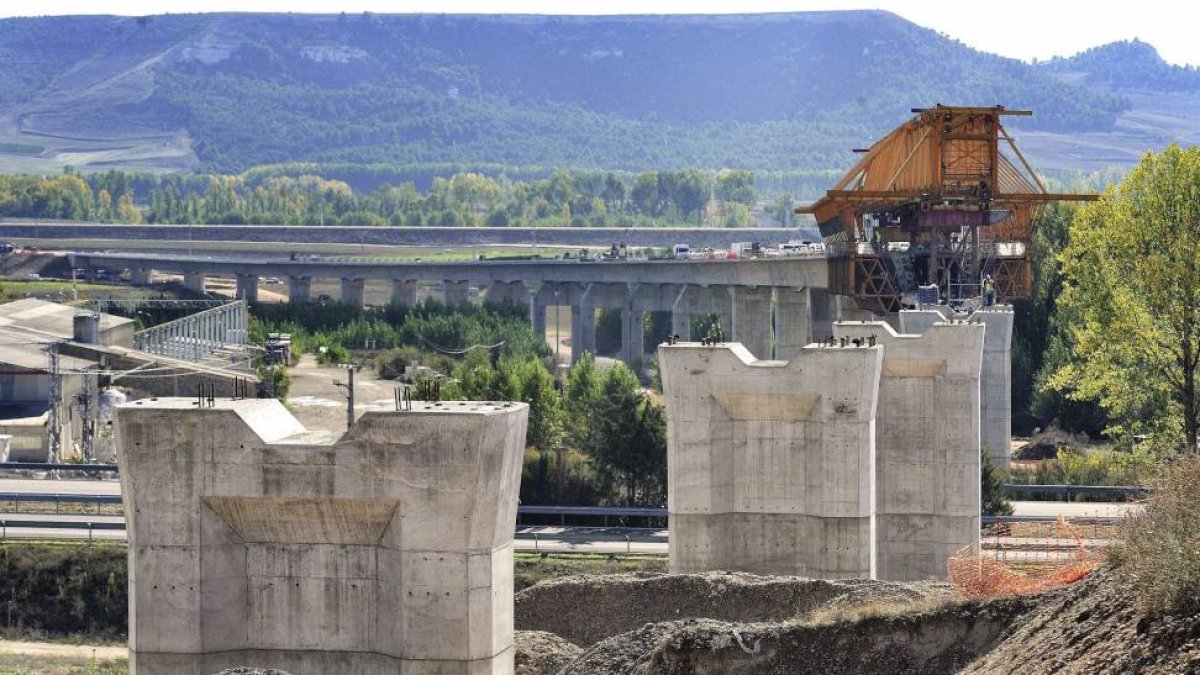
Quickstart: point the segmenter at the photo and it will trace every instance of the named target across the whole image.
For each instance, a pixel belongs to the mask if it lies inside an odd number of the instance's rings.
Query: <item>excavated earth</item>
[[[644,624],[701,618],[733,623],[780,622],[800,618],[818,610],[885,602],[894,603],[952,597],[953,589],[942,582],[900,583],[861,580],[835,581],[729,573],[709,573],[684,575],[650,574],[583,575],[543,581],[515,595],[515,629],[551,632],[584,648],[604,639],[641,628]]]
[[[540,583],[516,595],[516,627],[521,631],[538,631],[536,641],[519,631],[517,638],[518,672],[524,675],[605,675],[796,674],[952,674],[998,643],[1015,617],[1028,610],[1029,602],[1021,600],[968,604],[955,601],[949,585],[935,582],[905,584],[867,581],[833,581],[720,573],[692,575],[625,575],[569,577]],[[856,616],[911,606],[920,609],[911,614],[855,620]],[[563,639],[560,643],[549,640],[547,632]],[[523,644],[537,647],[527,655]],[[548,664],[541,670],[534,662]]]
[[[1015,626],[1002,643],[964,670],[964,675],[1037,675],[1053,673],[1063,675],[1187,675],[1200,673],[1200,615],[1176,616],[1147,616],[1140,612],[1132,595],[1117,573],[1111,570],[1101,570],[1075,585],[1041,596],[1036,607]]]
[[[950,675],[1186,675],[1200,673],[1200,616],[1144,616],[1117,572],[1104,568],[1077,584],[1037,596],[976,602],[954,600],[947,585],[934,583],[838,582],[732,574],[573,577],[535,585],[517,596],[517,629],[539,631],[517,633],[518,675]]]

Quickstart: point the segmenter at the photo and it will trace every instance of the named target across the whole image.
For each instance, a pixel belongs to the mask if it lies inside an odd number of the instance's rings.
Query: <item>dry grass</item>
[[[858,622],[870,619],[887,618],[928,613],[966,604],[969,600],[946,593],[945,595],[930,595],[915,599],[906,599],[890,598],[866,601],[855,604],[822,608],[806,615],[796,623],[800,625],[812,627]]]
[[[0,675],[127,675],[130,670],[126,659],[107,660],[82,657],[33,656],[17,654],[0,654]]]
[[[1113,547],[1110,554],[1124,579],[1137,595],[1142,609],[1150,614],[1169,613],[1192,613],[1200,611],[1200,459],[1190,458],[1175,461],[1164,467],[1156,482],[1159,490],[1140,511],[1127,517],[1121,525],[1122,543]]]

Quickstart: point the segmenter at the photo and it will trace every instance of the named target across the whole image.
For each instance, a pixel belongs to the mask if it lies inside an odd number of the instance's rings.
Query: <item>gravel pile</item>
[[[562,669],[580,656],[584,652],[581,648],[551,633],[536,631],[517,631],[514,636],[515,668],[515,675],[557,675]]]

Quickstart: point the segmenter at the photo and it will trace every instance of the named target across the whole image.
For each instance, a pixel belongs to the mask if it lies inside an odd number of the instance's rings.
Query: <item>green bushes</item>
[[[36,544],[0,542],[0,623],[7,633],[15,635],[82,635],[105,640],[122,640],[126,636],[127,612],[126,548],[114,545]]]
[[[981,453],[981,510],[984,515],[1003,516],[1009,516],[1013,514],[1013,508],[1004,491],[1004,471],[994,463],[987,450],[985,448]]]
[[[1154,483],[1159,491],[1140,509],[1127,516],[1121,524],[1122,542],[1110,551],[1120,573],[1137,596],[1143,611],[1151,614],[1170,613],[1190,614],[1200,611],[1200,461],[1191,458],[1176,461],[1164,466]]]
[[[1015,467],[1010,472],[1010,479],[1012,483],[1039,485],[1141,485],[1150,477],[1158,463],[1156,453],[1140,446],[1132,450],[1096,449],[1081,451],[1065,447],[1060,448],[1056,459],[1041,461],[1033,471]],[[1105,494],[1104,499],[1112,499]]]

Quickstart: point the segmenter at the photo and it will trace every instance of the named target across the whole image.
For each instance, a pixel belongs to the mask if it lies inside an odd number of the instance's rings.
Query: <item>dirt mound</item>
[[[583,649],[551,633],[539,631],[517,631],[514,636],[515,668],[515,675],[555,675],[582,654]]]
[[[690,575],[650,575],[628,574],[566,577],[539,583],[515,595],[515,624],[517,629],[547,631],[586,647],[612,636],[633,631],[649,623],[703,618],[732,623],[783,622],[820,610],[879,601],[902,602],[934,597],[948,597],[952,592],[948,584],[932,582],[903,584],[877,581],[834,581],[724,573],[710,573]]]
[[[873,675],[933,675],[954,673],[997,643],[1015,616],[1027,610],[1027,601],[1008,600],[948,606],[929,612],[817,625],[796,623],[739,625],[709,620],[692,620],[655,624],[598,643],[559,675]]]
[[[57,279],[62,278],[64,273],[70,269],[68,260],[66,256],[41,253],[32,253],[22,252],[0,256],[0,276],[17,279],[24,279],[26,275],[35,273],[46,279]]]
[[[963,671],[965,675],[1036,675],[1045,673],[1103,675],[1169,675],[1200,672],[1200,615],[1142,617],[1128,588],[1112,569],[1104,569],[1075,585],[1039,597],[1037,607],[1020,621],[1002,643]]]

